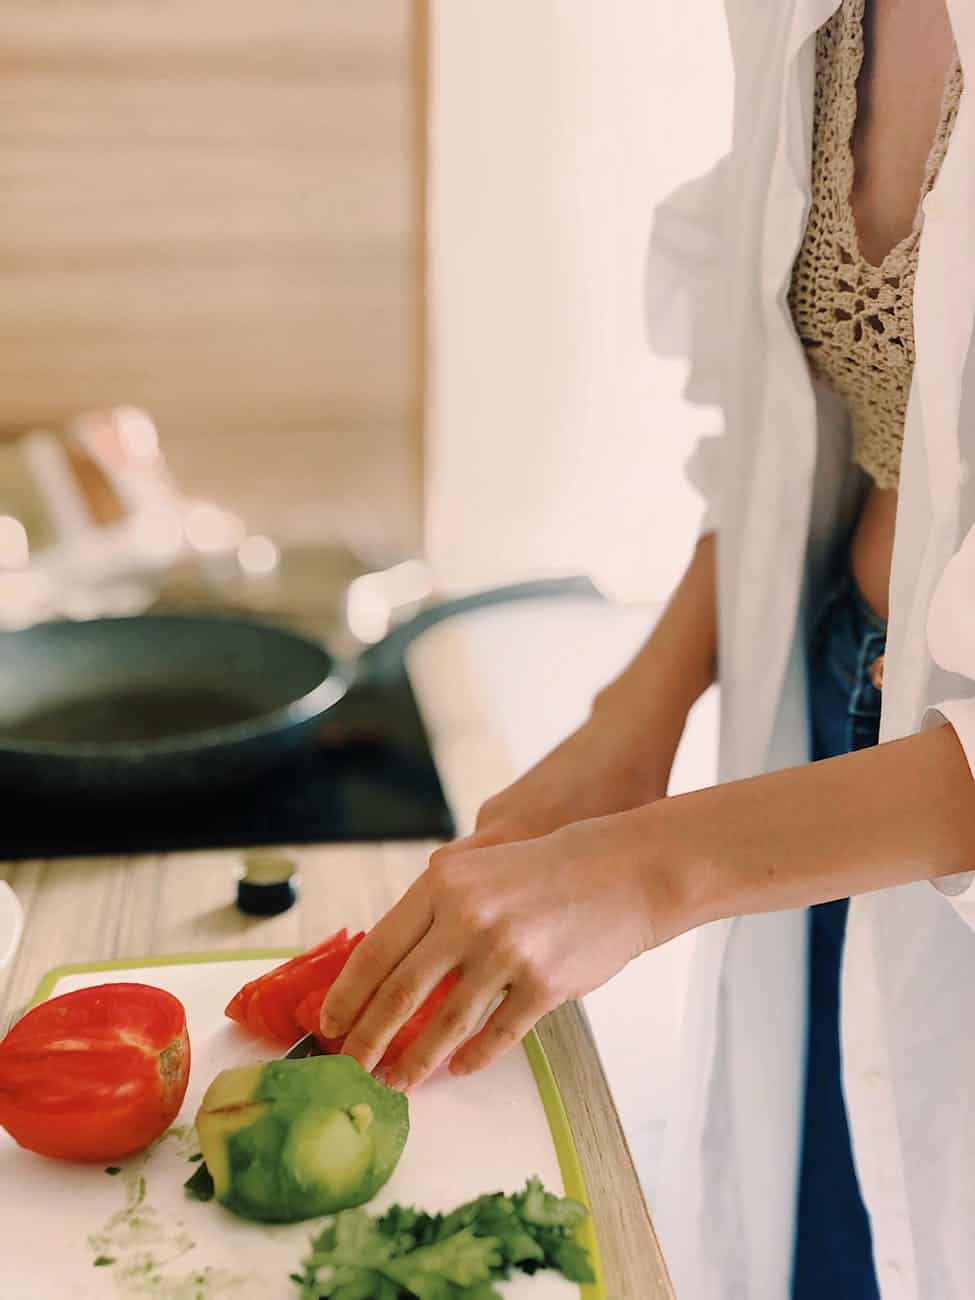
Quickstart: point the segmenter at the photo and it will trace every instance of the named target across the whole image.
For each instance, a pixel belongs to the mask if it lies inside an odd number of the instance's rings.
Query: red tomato
[[[427,1028],[459,981],[459,973],[455,971],[449,973],[432,992],[421,1006],[402,1026],[390,1042],[380,1064],[383,1068],[389,1068],[397,1064],[407,1050]],[[295,1013],[295,1018],[300,1028],[314,1035],[324,1052],[333,1054],[341,1051],[345,1039],[327,1039],[322,1036],[320,1028],[321,1006],[330,988],[330,984],[307,995],[299,1005]]]
[[[324,985],[329,987],[343,967],[348,957],[364,936],[364,931],[350,938],[343,928],[321,944],[271,970],[243,987],[228,1005],[225,1013],[259,1036],[268,1037],[285,1046],[290,1046],[302,1032],[294,1014],[297,1006],[309,991]]]
[[[184,1008],[177,998],[162,989],[136,983],[115,983],[79,990],[45,1001],[26,1014],[0,1043],[0,1123],[21,1146],[44,1155],[69,1160],[100,1162],[116,1161],[147,1146],[168,1128],[180,1110],[189,1077],[190,1051]]]

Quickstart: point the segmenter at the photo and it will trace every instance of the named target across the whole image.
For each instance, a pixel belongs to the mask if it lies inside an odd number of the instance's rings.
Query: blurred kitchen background
[[[595,687],[632,651],[687,558],[701,510],[680,469],[694,438],[717,418],[682,401],[683,367],[651,356],[643,327],[643,267],[653,208],[672,187],[709,167],[727,143],[731,87],[720,0],[129,0],[4,0],[0,91],[0,625],[211,602],[273,612],[284,574],[292,619],[305,614],[336,643],[373,641],[427,596],[542,575],[585,573],[636,614],[616,624],[553,624],[517,642],[553,656],[512,674],[511,624],[486,623],[479,653],[514,763],[524,766],[573,725]],[[646,1078],[665,1074],[669,1060],[642,1056],[679,1014],[677,993],[650,1005],[646,967],[620,1003],[586,1001],[620,1046],[614,1088],[649,1186],[663,1103],[647,1103]],[[678,774],[683,789],[711,780],[713,713]],[[499,693],[535,682],[555,692],[507,701]],[[661,956],[654,979],[674,991],[680,978]],[[638,1046],[629,1027],[636,1004],[642,1006]]]
[[[727,128],[715,89],[729,79],[716,0],[680,4],[571,0],[357,0],[209,0],[11,0],[5,7],[0,104],[0,436],[7,444],[39,430],[77,434],[82,416],[123,406],[145,411],[156,428],[170,484],[183,498],[227,509],[241,524],[196,512],[196,540],[213,551],[255,534],[282,548],[334,546],[337,573],[424,556],[439,588],[469,587],[539,573],[585,571],[628,600],[663,596],[680,567],[696,525],[698,504],[679,471],[693,436],[714,418],[681,402],[682,367],[653,359],[645,344],[641,304],[644,251],[654,203],[718,154]],[[3,458],[0,502],[44,542],[77,533],[83,518],[50,446],[35,438],[33,451]],[[162,500],[149,486],[152,428],[135,416],[114,463],[130,508]],[[103,523],[119,512],[98,473],[78,463],[73,467]],[[87,444],[112,479],[110,437],[88,416]],[[45,509],[19,497],[23,459],[45,484]],[[158,512],[143,527],[143,542],[161,556],[173,540]],[[0,553],[8,570],[24,557],[11,525],[0,531]],[[243,555],[257,571],[273,563],[275,551],[256,542]]]

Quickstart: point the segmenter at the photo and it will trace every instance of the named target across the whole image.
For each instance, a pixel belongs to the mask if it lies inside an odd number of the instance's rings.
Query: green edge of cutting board
[[[568,1120],[549,1061],[535,1032],[531,1031],[522,1042],[541,1098],[558,1159],[566,1194],[591,1209],[581,1166]],[[150,967],[279,958],[284,959],[296,955],[300,950],[291,947],[242,951],[222,951],[137,958],[122,958],[93,963],[66,964],[52,968],[42,978],[30,1003],[32,1007],[49,997],[61,979],[72,975]],[[591,1216],[576,1227],[575,1238],[588,1252],[596,1279],[594,1283],[580,1285],[580,1300],[606,1300],[598,1244]]]

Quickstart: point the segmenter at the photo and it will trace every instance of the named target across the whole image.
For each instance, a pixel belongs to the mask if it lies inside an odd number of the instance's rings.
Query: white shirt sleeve
[[[691,363],[684,397],[697,404],[722,406],[724,394],[723,370],[727,353],[726,271],[725,222],[727,215],[730,156],[723,157],[710,172],[681,186],[655,210],[647,262],[645,293],[648,333],[652,349],[661,357],[686,359]],[[704,498],[706,508],[700,532],[713,531],[720,523],[722,435],[701,437],[685,466],[687,478]]]
[[[927,637],[932,657],[944,670],[970,678],[973,683],[973,695],[943,701],[927,709],[922,720],[922,730],[947,722],[954,729],[975,780],[975,525],[946,566],[934,591],[928,612]],[[932,884],[942,893],[953,899],[975,900],[975,869],[932,880]]]
[[[922,730],[947,723],[952,726],[961,744],[975,780],[975,697],[944,701],[927,709],[922,720]],[[943,894],[953,899],[967,894],[967,901],[975,900],[975,869],[933,879],[929,882]],[[973,786],[973,798],[975,798],[975,786]]]

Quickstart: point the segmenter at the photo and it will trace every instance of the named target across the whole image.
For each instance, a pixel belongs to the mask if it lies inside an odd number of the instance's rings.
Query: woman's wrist
[[[671,799],[662,799],[625,814],[631,821],[625,837],[633,850],[624,857],[634,873],[638,906],[648,919],[649,947],[656,947],[714,918],[707,909],[713,904],[708,883],[713,877],[714,865],[703,854],[684,816],[684,796]]]

